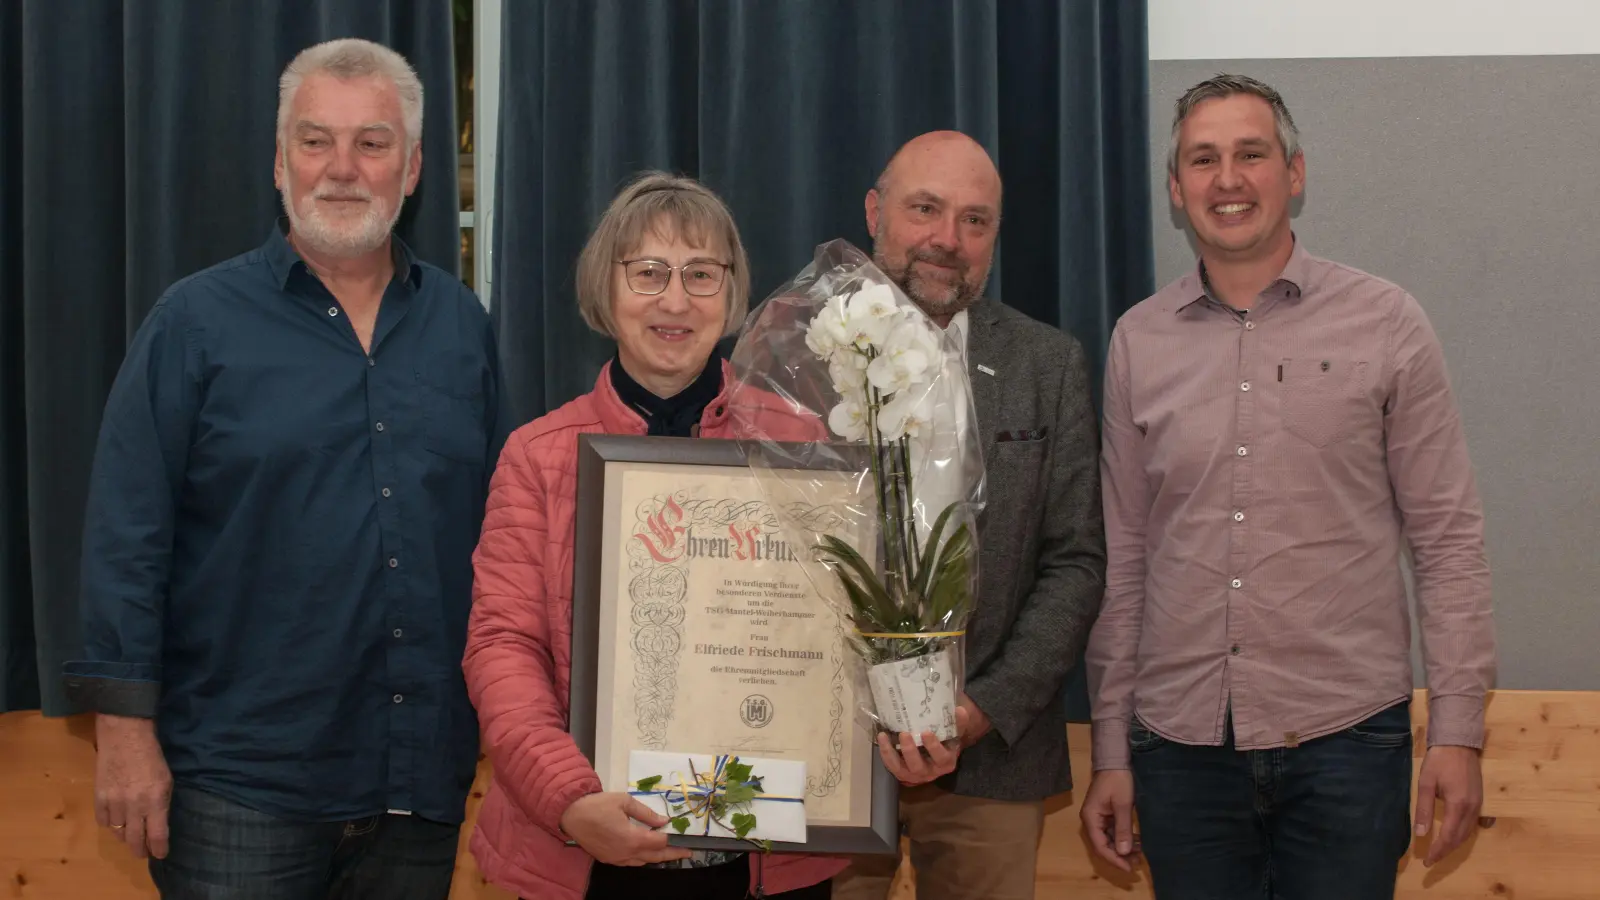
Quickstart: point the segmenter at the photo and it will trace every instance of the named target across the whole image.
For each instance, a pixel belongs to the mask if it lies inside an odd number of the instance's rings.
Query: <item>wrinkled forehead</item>
[[[887,175],[885,188],[894,196],[931,195],[951,204],[961,206],[980,206],[998,210],[1001,200],[1002,189],[998,173],[985,154],[975,147],[950,143],[906,153],[895,161]]]
[[[287,126],[292,130],[305,124],[336,130],[356,130],[384,126],[398,134],[403,131],[403,114],[398,90],[392,81],[382,76],[366,76],[344,79],[325,73],[313,73],[305,78],[294,94]]]

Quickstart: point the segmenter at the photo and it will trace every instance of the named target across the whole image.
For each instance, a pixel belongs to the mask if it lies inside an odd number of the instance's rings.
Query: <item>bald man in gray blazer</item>
[[[1034,871],[1046,797],[1071,788],[1060,687],[1081,656],[1104,590],[1105,552],[1099,489],[1097,427],[1084,352],[1074,337],[982,296],[998,232],[1002,191],[998,172],[983,147],[958,132],[933,132],[913,139],[898,151],[865,199],[876,264],[965,349],[986,469],[986,506],[979,519],[979,590],[967,635],[964,727],[959,754],[903,747],[879,752],[902,782],[901,823],[911,847],[918,900],[1028,900],[1034,896]],[[858,857],[833,883],[837,900],[884,900],[900,861],[887,857]]]

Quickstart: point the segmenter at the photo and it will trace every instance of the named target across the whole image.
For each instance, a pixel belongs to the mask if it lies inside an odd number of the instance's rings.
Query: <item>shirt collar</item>
[[[1185,275],[1180,282],[1180,301],[1174,312],[1180,314],[1196,303],[1208,301],[1218,306],[1225,305],[1210,290],[1203,259],[1197,261],[1196,267]],[[1293,287],[1294,291],[1303,295],[1308,286],[1311,257],[1296,236],[1292,235],[1293,243],[1291,254],[1279,276],[1266,290],[1285,284]]]
[[[954,314],[945,331],[955,337],[957,345],[964,357],[967,351],[969,327],[969,317],[967,309],[963,309]]]
[[[281,215],[276,221],[262,250],[276,284],[281,288],[286,288],[290,277],[297,267],[310,273],[303,260],[287,239],[288,227],[287,217]],[[406,243],[397,235],[391,234],[391,248],[394,259],[396,274],[405,273],[405,279],[415,289],[421,288],[423,274],[421,265]]]

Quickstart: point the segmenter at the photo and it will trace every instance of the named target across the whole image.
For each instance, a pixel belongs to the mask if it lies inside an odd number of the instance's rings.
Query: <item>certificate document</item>
[[[873,821],[873,735],[856,717],[860,659],[845,645],[842,619],[815,593],[798,559],[811,548],[791,546],[747,466],[608,461],[605,466],[598,560],[598,625],[594,759],[605,790],[627,790],[630,752],[640,750],[789,759],[806,762],[805,805],[807,826],[870,827]],[[805,478],[837,489],[790,511],[854,543],[837,511],[855,495],[847,472],[806,472]]]

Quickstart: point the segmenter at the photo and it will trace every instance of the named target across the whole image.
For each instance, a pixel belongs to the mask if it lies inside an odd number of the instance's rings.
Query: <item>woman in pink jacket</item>
[[[494,473],[482,535],[475,554],[474,602],[463,668],[494,770],[470,846],[488,880],[532,900],[599,898],[742,900],[749,895],[815,900],[830,897],[829,880],[846,862],[816,856],[707,853],[669,847],[665,834],[644,828],[666,822],[626,793],[602,791],[598,775],[567,732],[577,436],[584,433],[731,437],[727,396],[732,372],[713,352],[719,339],[735,330],[746,314],[749,280],[746,254],[729,211],[714,193],[690,179],[649,172],[616,196],[578,260],[577,290],[580,311],[591,328],[616,339],[617,353],[601,372],[593,390],[512,433]],[[819,437],[818,425],[774,406],[765,414],[774,437],[801,440]]]

